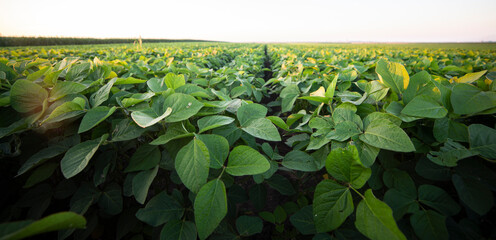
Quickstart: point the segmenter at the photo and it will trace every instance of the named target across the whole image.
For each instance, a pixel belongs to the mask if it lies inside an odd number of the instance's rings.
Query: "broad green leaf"
[[[449,235],[448,230],[446,226],[446,217],[434,211],[430,210],[422,210],[424,211],[419,211],[413,214],[410,219],[411,224],[417,236],[421,239],[425,239],[430,240],[430,239],[437,240],[445,240],[449,239]]]
[[[479,152],[483,156],[490,159],[496,159],[496,130],[481,124],[473,124],[468,127],[469,135],[470,149]]]
[[[254,175],[263,173],[270,169],[270,165],[266,158],[261,154],[257,151],[250,147],[245,145],[241,145],[234,148],[230,153],[228,161],[228,164],[226,168],[226,172],[233,176]]]
[[[67,81],[59,81],[51,90],[49,96],[49,101],[52,102],[57,100],[67,95],[72,94],[78,93],[88,88],[84,85],[80,83]]]
[[[167,87],[172,89],[176,89],[181,86],[185,85],[185,80],[184,75],[176,75],[173,73],[169,73],[164,77],[164,81]]]
[[[129,162],[129,165],[125,168],[123,172],[127,173],[128,172],[148,170],[153,168],[159,164],[161,157],[160,149],[156,146],[146,144],[139,147],[132,156]]]
[[[2,233],[1,239],[21,239],[40,234],[64,229],[68,229],[75,228],[82,229],[86,227],[86,220],[84,217],[73,212],[60,212],[48,216],[36,221],[30,221],[12,222],[0,224],[0,233]]]
[[[233,118],[225,116],[216,115],[214,116],[210,116],[204,117],[198,120],[197,125],[198,123],[199,133],[200,133],[225,125],[226,125],[233,122],[234,120]]]
[[[100,145],[108,138],[108,134],[103,134],[100,138],[83,142],[76,145],[70,148],[66,153],[61,161],[61,169],[64,176],[67,179],[72,177],[84,170],[87,165],[89,161],[98,149]]]
[[[79,143],[81,138],[77,134],[66,138],[60,142],[49,146],[32,155],[21,167],[18,172],[17,176],[23,174],[29,170],[45,162],[45,161],[57,156],[67,151],[71,147]]]
[[[364,134],[360,135],[359,138],[362,141],[372,146],[383,149],[400,152],[411,152],[416,150],[408,135],[399,127],[393,123],[387,120],[375,120],[370,123],[365,130]]]
[[[135,216],[140,220],[154,227],[158,226],[173,220],[179,220],[183,215],[184,211],[184,207],[174,198],[170,196],[164,191],[155,196],[147,203],[145,207],[138,210]]]
[[[187,131],[183,123],[179,122],[174,123],[168,124],[167,129],[165,134],[160,136],[149,144],[154,145],[160,145],[168,143],[170,141],[177,139],[194,136],[194,133],[191,133]]]
[[[227,200],[225,186],[223,182],[219,179],[215,179],[202,186],[195,198],[194,205],[194,211],[195,221],[198,232],[199,238],[203,240],[207,238],[217,227],[222,220],[227,214]]]
[[[245,104],[238,108],[237,113],[237,118],[240,123],[241,126],[245,126],[251,121],[257,119],[263,118],[266,116],[268,109],[262,105],[253,103],[249,104]]]
[[[236,220],[236,228],[238,232],[241,236],[250,236],[259,233],[261,233],[263,228],[263,221],[259,218],[260,217],[243,215],[243,216],[238,217]]]
[[[463,177],[455,173],[452,177],[452,181],[455,188],[461,201],[467,205],[471,209],[478,214],[482,216],[489,212],[492,208],[494,204],[493,194],[490,189],[489,189],[479,181],[469,178]]]
[[[47,118],[42,121],[41,124],[45,123],[49,123],[62,121],[73,117],[79,116],[79,115],[84,113],[84,108],[79,104],[73,101],[69,101],[62,104],[54,109]]]
[[[219,169],[224,165],[224,163],[228,156],[229,152],[229,144],[227,140],[223,137],[219,135],[211,134],[203,134],[201,135],[196,135],[196,137],[204,143],[208,150],[210,159],[210,168]]]
[[[408,173],[404,171],[400,170],[396,168],[391,168],[393,169],[388,169],[384,172],[383,177],[383,181],[386,186],[391,189],[393,188],[396,189],[412,199],[416,199],[417,197],[417,190],[414,182]]]
[[[471,83],[477,80],[483,76],[487,71],[488,70],[483,70],[483,71],[472,73],[468,73],[461,77],[457,79],[455,79],[455,82],[460,83]]]
[[[113,79],[103,86],[96,92],[91,95],[89,100],[93,108],[98,106],[100,105],[108,99],[110,91],[114,83],[116,82],[117,78],[113,78]]]
[[[374,163],[380,151],[380,149],[378,148],[365,143],[357,139],[354,143],[358,151],[360,160],[365,167],[371,167]]]
[[[183,184],[189,189],[193,192],[198,192],[203,185],[207,182],[210,164],[210,158],[208,149],[206,145],[198,138],[194,138],[185,146],[180,149],[176,156],[175,163],[175,168]]]
[[[143,128],[145,128],[153,125],[157,123],[168,116],[172,113],[172,108],[168,107],[166,111],[161,114],[155,112],[152,108],[148,108],[141,111],[135,111],[131,113],[131,116],[135,123],[139,126]]]
[[[115,106],[111,108],[110,108],[106,106],[99,106],[89,110],[85,115],[82,120],[78,131],[79,134],[87,131],[91,129],[103,121],[115,112],[116,108]]]
[[[19,79],[12,86],[10,90],[10,101],[11,107],[17,111],[23,113],[40,111],[38,110],[42,108],[44,102],[48,97],[48,92],[42,87],[35,83],[31,82],[27,80]]]
[[[130,119],[126,118],[126,119],[121,120],[115,127],[112,132],[112,142],[122,141],[126,141],[131,140],[137,138],[142,135],[145,131],[146,130],[140,127],[132,121]]]
[[[395,188],[391,188],[384,194],[384,202],[392,208],[394,220],[398,220],[403,218],[405,214],[410,213],[414,213],[420,209],[415,197],[413,198],[404,192]]]
[[[308,235],[315,234],[316,232],[316,227],[315,227],[313,211],[312,205],[308,205],[302,208],[290,217],[290,221],[293,226],[302,234],[304,235]]]
[[[101,193],[100,197],[98,201],[98,206],[99,204],[100,208],[104,210],[104,212],[110,215],[115,215],[121,213],[123,208],[123,202],[121,186],[117,184],[113,183],[105,187],[105,188]]]
[[[451,216],[455,215],[460,211],[460,207],[451,197],[446,191],[441,188],[431,185],[421,185],[418,189],[418,199],[421,203],[433,208],[447,216]]]
[[[451,104],[453,107],[454,113],[459,114],[472,114],[476,113],[492,108],[496,107],[496,92],[488,91],[483,91],[477,87],[470,84],[462,83],[455,85],[452,89],[451,98]]]
[[[418,95],[409,102],[403,109],[400,113],[416,117],[429,118],[443,118],[448,112],[447,110],[431,97],[427,95]]]
[[[127,108],[142,102],[151,98],[155,95],[155,94],[151,92],[147,92],[145,93],[141,93],[133,94],[129,97],[125,98],[124,97],[121,101],[123,107]]]
[[[350,189],[337,183],[332,180],[324,180],[318,184],[315,189],[313,204],[313,208],[314,220],[317,232],[328,232],[337,229],[347,218],[354,210],[353,200]]]
[[[364,167],[360,161],[357,149],[354,145],[351,145],[346,148],[339,148],[333,149],[327,157],[326,162],[326,168],[329,174],[333,176],[335,179],[349,183],[355,188],[361,188],[367,181],[371,175],[371,169]]]
[[[35,170],[32,173],[26,181],[25,186],[24,184],[23,188],[29,188],[49,178],[53,173],[58,166],[58,164],[51,162],[53,163],[48,163],[43,165],[39,167]]]
[[[159,166],[156,166],[156,167],[152,169],[139,172],[132,180],[132,189],[133,195],[134,195],[137,202],[143,205],[147,197],[149,188],[151,184],[157,175]]]
[[[336,86],[339,76],[339,74],[337,74],[333,79],[326,90],[325,95],[329,100],[328,104],[331,105],[335,92]]]
[[[132,77],[129,77],[125,78],[117,78],[117,79],[114,84],[115,85],[132,84],[138,84],[143,83],[148,81],[146,80],[139,79]]]
[[[149,88],[151,90],[156,93],[163,92],[167,90],[168,89],[166,85],[164,80],[160,78],[152,78],[147,81],[147,85]]]
[[[172,113],[164,119],[167,122],[176,122],[180,121],[185,120],[195,115],[204,105],[204,104],[200,102],[193,97],[192,96],[180,93],[174,93],[167,98],[164,103],[164,107],[170,108],[172,109]]]
[[[280,111],[285,112],[291,111],[295,102],[298,97],[300,93],[298,86],[295,84],[291,84],[286,87],[280,92],[280,96],[282,100],[281,104],[282,110]]]
[[[368,125],[375,120],[381,119],[386,120],[388,120],[396,125],[400,127],[402,120],[396,116],[392,114],[388,113],[378,112],[373,112],[365,117],[363,121],[364,128],[367,128]]]
[[[427,157],[428,159],[437,164],[443,166],[452,167],[456,166],[458,161],[472,156],[478,155],[479,153],[477,150],[467,149],[462,145],[448,138],[442,147],[441,147],[439,151],[431,151]]]
[[[376,67],[376,73],[378,74],[380,82],[386,86],[390,88],[397,94],[402,93],[407,87],[409,83],[409,76],[405,68],[402,64],[393,62],[388,62],[382,59],[377,62]]]
[[[406,105],[407,104],[416,96],[425,85],[426,84],[431,82],[432,81],[432,77],[431,76],[427,71],[423,70],[423,71],[417,73],[410,78],[409,84],[405,91],[403,93],[403,101]]]
[[[372,190],[368,189],[365,193],[363,199],[356,208],[356,218],[355,225],[358,230],[367,237],[374,240],[379,239],[401,239],[406,240],[405,236],[399,229],[393,217],[391,208],[386,204],[378,199],[373,195]]]
[[[294,150],[288,153],[287,153],[282,162],[282,165],[287,168],[295,170],[308,172],[312,172],[320,170],[323,166],[325,164],[322,164],[313,157],[310,155],[302,151],[298,150]]]
[[[160,240],[196,240],[197,238],[197,234],[196,227],[194,223],[188,221],[178,220],[173,220],[175,221],[171,221],[164,225],[160,234]]]
[[[353,122],[349,121],[342,121],[344,122],[339,122],[335,127],[335,129],[329,132],[326,136],[327,139],[339,141],[341,142],[346,140],[361,133],[361,131],[357,125]]]
[[[269,119],[263,118],[260,118],[249,121],[245,127],[244,125],[241,129],[247,133],[253,136],[264,140],[271,141],[281,141],[281,139],[279,133],[277,129]]]
[[[279,174],[273,174],[272,178],[266,179],[267,184],[272,188],[274,189],[283,195],[288,196],[290,196],[296,194],[296,191],[293,186],[291,182],[285,177]]]

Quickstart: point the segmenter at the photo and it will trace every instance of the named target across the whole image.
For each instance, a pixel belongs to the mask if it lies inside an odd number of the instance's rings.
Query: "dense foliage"
[[[472,50],[465,48],[425,48],[366,45],[277,45],[192,43],[188,44],[150,44],[138,49],[124,45],[73,47],[51,49],[37,48],[0,49],[0,182],[2,189],[0,239],[18,239],[38,234],[52,238],[99,239],[235,239],[243,238],[272,239],[480,239],[496,237],[494,194],[496,187],[495,163],[496,159],[496,52],[493,46]]]

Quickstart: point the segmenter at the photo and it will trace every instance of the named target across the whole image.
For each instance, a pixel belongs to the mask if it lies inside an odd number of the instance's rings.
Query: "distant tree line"
[[[110,44],[133,43],[139,41],[136,39],[108,38],[106,39],[88,38],[84,38],[46,37],[6,37],[0,36],[0,47],[27,46],[40,46],[63,45],[73,45],[96,44]],[[181,39],[142,39],[142,43],[149,43],[172,42],[210,42],[205,40]]]

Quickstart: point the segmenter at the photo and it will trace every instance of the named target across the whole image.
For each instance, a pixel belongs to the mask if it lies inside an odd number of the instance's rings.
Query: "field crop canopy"
[[[496,44],[409,45],[325,44],[263,44],[197,43],[146,43],[138,48],[129,44],[46,47],[0,48],[0,185],[3,191],[0,201],[0,239],[19,239],[32,236],[53,239],[388,239],[494,239],[496,174]]]

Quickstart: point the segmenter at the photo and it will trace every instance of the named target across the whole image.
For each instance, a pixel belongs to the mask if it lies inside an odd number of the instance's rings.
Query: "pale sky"
[[[423,0],[411,1],[389,0],[343,0],[339,1],[309,0],[298,1],[290,0],[191,0],[172,1],[126,0],[0,0],[0,35],[5,36],[46,36],[112,38],[135,38],[140,35],[144,38],[195,39],[215,40],[239,42],[326,42],[349,41],[402,42],[435,42],[496,41],[496,0]]]

